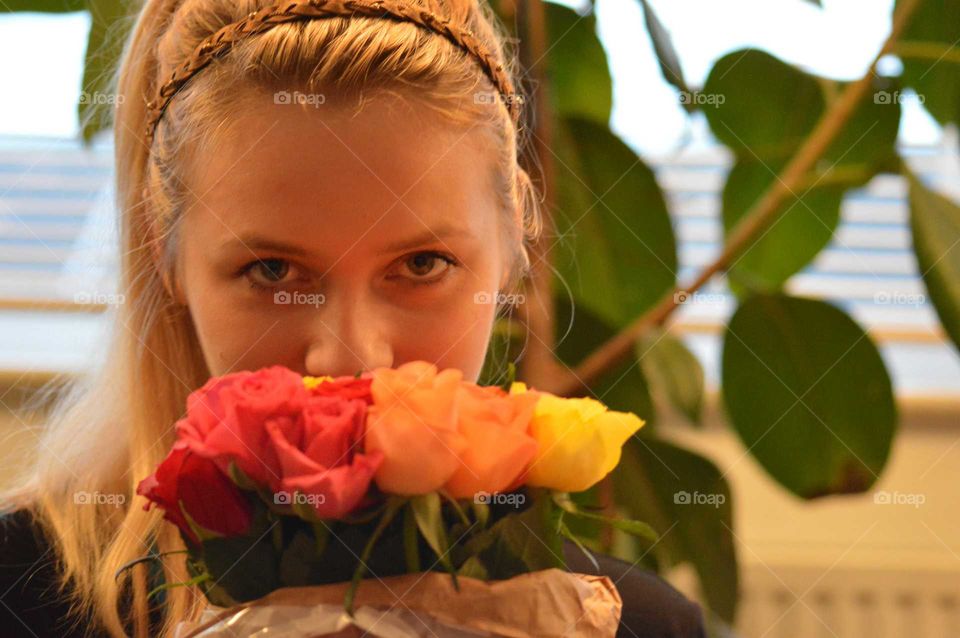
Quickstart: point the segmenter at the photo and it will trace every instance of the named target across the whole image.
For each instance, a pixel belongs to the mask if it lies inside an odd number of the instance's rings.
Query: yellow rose
[[[526,474],[525,484],[567,492],[579,492],[589,489],[615,468],[621,458],[621,448],[628,439],[644,425],[644,421],[634,414],[609,410],[603,403],[591,398],[561,398],[546,392],[528,390],[540,394],[530,426],[530,434],[538,443],[538,452]],[[525,383],[515,382],[511,387],[511,394],[528,392]]]
[[[305,387],[309,390],[313,389],[322,383],[326,381],[331,381],[335,379],[330,376],[308,376],[303,377]]]

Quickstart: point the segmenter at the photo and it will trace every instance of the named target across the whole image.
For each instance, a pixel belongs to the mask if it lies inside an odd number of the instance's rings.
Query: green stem
[[[472,524],[469,518],[456,500],[448,495],[445,491],[441,491],[440,493],[446,500],[450,502],[452,506],[455,511],[459,516],[461,520],[468,527]]]
[[[154,555],[143,556],[128,562],[121,566],[115,573],[115,582],[123,572],[141,563],[159,560],[163,557],[169,555],[185,553],[190,553],[185,549],[183,550],[174,550]]]
[[[406,508],[404,512],[404,543],[406,567],[409,573],[417,573],[421,570],[420,566],[419,551],[419,533],[414,513],[411,508]]]
[[[367,563],[375,545],[397,513],[408,502],[403,498],[392,498],[378,524],[364,548],[355,571],[345,598],[344,605],[345,610],[352,618],[354,599],[360,582],[367,570]]]
[[[211,574],[207,573],[203,573],[186,581],[174,583],[165,583],[156,587],[149,592],[148,591],[147,598],[149,599],[160,592],[177,587],[190,586],[211,580],[212,578]]]

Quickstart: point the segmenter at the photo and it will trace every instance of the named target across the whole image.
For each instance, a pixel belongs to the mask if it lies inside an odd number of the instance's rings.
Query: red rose
[[[201,542],[189,525],[180,504],[194,522],[205,529],[227,536],[241,535],[248,529],[252,516],[250,504],[245,496],[228,477],[223,474],[213,462],[195,454],[182,442],[177,442],[167,457],[160,463],[154,474],[144,479],[138,485],[136,493],[150,499],[143,509],[149,510],[152,505],[159,505],[164,511],[164,518],[174,523],[195,543]]]

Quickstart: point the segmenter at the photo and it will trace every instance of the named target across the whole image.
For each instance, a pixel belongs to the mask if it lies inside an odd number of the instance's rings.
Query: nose
[[[313,376],[352,376],[358,372],[380,367],[392,367],[394,355],[381,309],[372,308],[368,303],[341,298],[332,299],[328,296],[324,304],[311,310],[315,315],[310,322],[310,339],[307,350],[305,364],[306,374]]]

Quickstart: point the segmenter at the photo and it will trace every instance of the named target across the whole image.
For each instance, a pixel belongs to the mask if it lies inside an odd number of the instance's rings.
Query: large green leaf
[[[868,181],[881,168],[889,166],[892,159],[896,157],[896,144],[901,118],[900,83],[894,79],[880,76],[872,76],[872,92],[860,102],[848,121],[825,152],[814,179],[822,183],[830,181],[848,187],[860,186]],[[847,83],[838,83],[835,91],[843,91]]]
[[[695,424],[700,422],[704,391],[704,371],[699,361],[680,339],[662,330],[651,330],[639,340],[636,346],[636,352],[642,368],[654,391],[660,393],[676,408]]]
[[[654,52],[661,70],[664,79],[683,93],[689,94],[690,90],[684,79],[680,61],[672,42],[670,34],[660,20],[647,0],[640,0],[648,33],[650,37]]]
[[[704,85],[703,92],[705,98],[712,98],[713,103],[704,105],[703,109],[714,135],[739,156],[767,158],[785,156],[792,152],[813,127],[824,110],[824,99],[820,85],[813,77],[759,49],[746,49],[727,54],[714,64]]]
[[[888,457],[897,419],[890,378],[878,351],[868,335],[844,312],[825,302],[776,294],[757,294],[744,301],[730,321],[725,335],[722,359],[722,394],[733,426],[754,457],[781,484],[804,499],[830,494],[863,492],[879,477]]]
[[[494,579],[506,579],[523,573],[564,566],[563,541],[557,530],[560,509],[554,506],[551,497],[541,490],[531,489],[528,494],[532,500],[529,506],[520,512],[510,513],[501,518],[489,528],[473,536],[465,542],[466,554],[477,555],[482,566],[481,572]],[[477,569],[474,564],[468,569]]]
[[[778,209],[777,220],[748,247],[729,269],[730,285],[738,294],[746,290],[776,290],[791,276],[807,265],[829,242],[838,224],[843,191],[841,186],[831,185],[797,192],[798,197],[788,195]],[[722,211],[725,234],[729,234],[763,193],[774,181],[784,165],[784,161],[758,161],[752,158],[741,158],[734,165],[728,176],[722,195]]]
[[[728,485],[716,466],[704,457],[661,440],[646,436],[633,438],[624,446],[622,460],[613,473],[617,503],[634,518],[649,522],[662,536],[652,549],[662,563],[668,565],[689,561],[697,571],[705,598],[710,608],[724,620],[732,622],[735,614],[738,592],[738,577],[736,555],[732,531],[732,499]]]
[[[95,134],[111,126],[113,110],[120,99],[139,99],[140,96],[120,96],[115,93],[115,78],[124,43],[132,26],[130,16],[136,5],[120,0],[88,0],[87,4],[91,17],[91,27],[88,37],[82,83],[83,91],[77,107],[84,142],[91,141]]]
[[[706,106],[704,110],[713,133],[740,157],[755,160],[776,160],[789,157],[812,130],[829,102],[825,94],[826,88],[833,99],[846,85],[813,76],[766,53],[755,49],[746,49],[723,56],[712,68],[704,88],[705,95],[722,97],[715,107]],[[858,106],[838,136],[826,151],[813,179],[827,171],[859,167],[860,171],[852,176],[844,175],[841,180],[848,186],[861,185],[871,177],[877,166],[894,155],[900,117],[899,85],[894,79],[876,76],[873,81],[872,91]]]
[[[923,0],[919,4],[902,35],[896,50],[903,63],[903,82],[916,91],[926,108],[941,125],[950,122],[960,123],[960,61],[949,53],[956,53],[957,43],[960,39],[960,0]],[[895,9],[900,10],[901,1],[897,1]]]
[[[551,106],[555,113],[563,115],[584,117],[604,125],[608,123],[612,106],[612,82],[605,52],[597,35],[595,17],[591,14],[581,15],[567,7],[550,2],[545,2],[549,46],[546,57],[551,95]]]
[[[555,302],[556,355],[563,363],[572,368],[603,343],[612,338],[617,331],[588,310],[578,307],[572,308],[567,297],[556,297]],[[628,360],[603,376],[598,382],[592,385],[593,394],[611,409],[635,413],[647,422],[645,429],[654,423],[656,415],[642,367],[634,360]]]
[[[916,176],[908,173],[910,188],[910,204],[913,244],[921,273],[931,300],[942,322],[944,329],[956,346],[960,349],[960,206],[945,197],[926,188]]]
[[[623,326],[650,307],[675,284],[677,265],[675,239],[663,195],[652,171],[638,156],[606,127],[581,118],[564,118],[556,126],[559,160],[556,164],[557,203],[554,219],[559,238],[554,245],[554,261],[559,274],[572,289],[578,302],[616,327]]]

